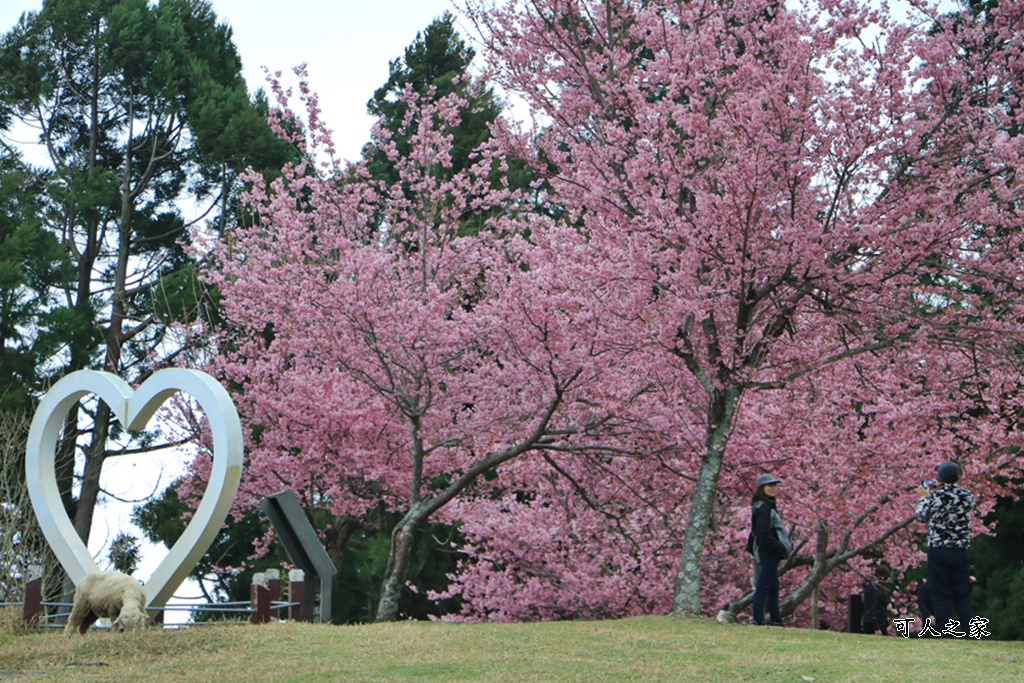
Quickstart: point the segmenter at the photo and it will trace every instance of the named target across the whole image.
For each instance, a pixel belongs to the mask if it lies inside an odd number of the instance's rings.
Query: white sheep
[[[76,630],[83,635],[98,618],[111,618],[113,628],[117,630],[127,630],[144,629],[152,624],[152,620],[145,611],[146,598],[142,585],[135,579],[118,571],[96,571],[88,574],[78,583],[75,591],[72,610],[69,616],[64,632],[67,637],[72,636]]]

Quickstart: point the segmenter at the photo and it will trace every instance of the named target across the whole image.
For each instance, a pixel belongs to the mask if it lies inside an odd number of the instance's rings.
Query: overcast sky
[[[251,91],[265,85],[262,66],[289,74],[292,67],[307,62],[311,87],[319,94],[325,121],[334,130],[336,147],[343,158],[355,160],[368,137],[372,119],[366,115],[365,104],[387,79],[389,61],[402,56],[404,50],[432,20],[453,9],[449,0],[211,0],[218,20],[231,26],[235,43],[242,58],[244,75]],[[23,12],[41,9],[42,0],[0,0],[0,29],[7,33]]]

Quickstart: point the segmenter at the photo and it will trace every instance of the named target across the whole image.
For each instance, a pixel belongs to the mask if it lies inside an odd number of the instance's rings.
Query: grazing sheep
[[[151,625],[152,621],[145,611],[146,597],[141,584],[135,579],[123,573],[114,571],[96,571],[88,574],[77,584],[72,607],[64,632],[69,638],[76,630],[83,635],[98,618],[107,618],[112,620],[112,627],[116,630],[129,630],[142,629]]]

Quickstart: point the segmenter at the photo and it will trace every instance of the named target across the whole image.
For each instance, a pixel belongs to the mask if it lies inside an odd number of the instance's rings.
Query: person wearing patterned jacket
[[[919,487],[920,500],[915,511],[915,519],[928,524],[927,581],[930,590],[935,625],[939,630],[957,631],[956,624],[949,623],[954,614],[959,618],[959,627],[964,628],[972,618],[970,587],[970,514],[975,506],[974,496],[967,490],[958,486],[960,468],[956,462],[946,461],[936,467],[937,479],[933,486]]]

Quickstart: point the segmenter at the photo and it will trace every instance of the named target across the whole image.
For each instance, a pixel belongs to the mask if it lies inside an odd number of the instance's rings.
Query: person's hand
[[[930,490],[921,485],[918,485],[917,491],[919,498],[923,498],[929,494]]]

